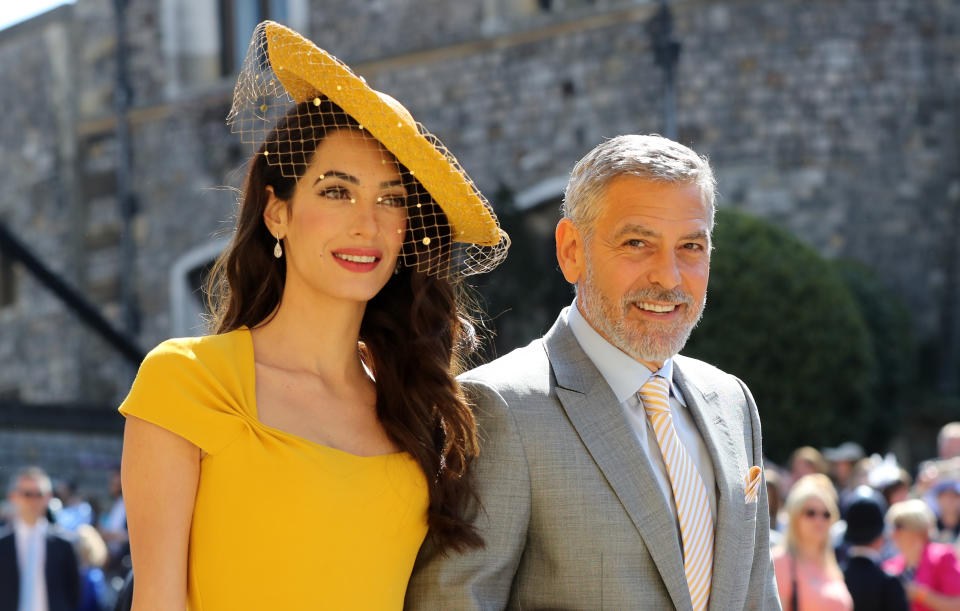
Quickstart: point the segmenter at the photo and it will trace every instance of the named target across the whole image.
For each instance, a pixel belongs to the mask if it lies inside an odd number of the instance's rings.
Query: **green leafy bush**
[[[918,399],[917,386],[917,351],[908,310],[881,283],[874,272],[862,263],[849,260],[839,260],[834,264],[857,301],[865,323],[870,332],[871,349],[876,359],[879,375],[873,391],[873,416],[870,420],[863,442],[867,448],[885,449],[891,438],[903,431],[903,418],[908,405],[914,405]]]
[[[871,425],[877,369],[870,334],[853,295],[834,266],[786,230],[740,212],[722,210],[717,215],[707,306],[704,317],[682,353],[711,363],[743,379],[755,396],[762,421],[765,453],[773,460],[781,463],[793,449],[802,445],[825,446],[848,440],[863,441]]]

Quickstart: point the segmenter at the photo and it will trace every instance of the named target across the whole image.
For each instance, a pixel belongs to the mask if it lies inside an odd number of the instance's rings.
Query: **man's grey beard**
[[[592,268],[587,261],[587,270],[583,282],[576,288],[584,309],[583,313],[592,326],[611,343],[636,360],[661,363],[679,353],[702,316],[706,300],[706,293],[699,304],[695,304],[692,296],[678,289],[669,290],[650,288],[641,289],[623,297],[618,309],[615,304],[598,290],[593,281]],[[643,322],[635,319],[628,324],[627,316],[635,301],[669,302],[685,304],[686,316],[671,323]]]

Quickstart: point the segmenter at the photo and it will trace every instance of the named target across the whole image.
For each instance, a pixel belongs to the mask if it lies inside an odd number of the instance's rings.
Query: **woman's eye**
[[[400,195],[390,195],[388,196],[383,196],[377,199],[382,204],[391,207],[404,207],[406,204],[405,197]]]
[[[348,199],[350,196],[349,191],[343,187],[339,186],[331,186],[323,189],[319,192],[319,196],[331,199]]]
[[[629,240],[625,243],[627,246],[640,248],[639,247],[646,245],[644,241],[640,239],[633,239]]]

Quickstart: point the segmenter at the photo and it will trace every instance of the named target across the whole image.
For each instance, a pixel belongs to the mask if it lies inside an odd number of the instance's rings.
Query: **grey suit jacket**
[[[486,542],[485,549],[442,555],[425,546],[417,560],[406,597],[407,609],[692,609],[683,569],[678,525],[656,481],[653,469],[610,388],[576,341],[563,313],[545,337],[462,376],[462,381],[479,419],[481,446],[474,470],[480,503],[468,515]],[[760,423],[755,405],[747,388],[738,379],[702,362],[678,356],[674,360],[674,377],[709,451],[716,475],[717,516],[710,610],[780,609],[768,541],[769,523],[765,485],[757,501],[745,503],[746,473],[752,465],[761,466]]]

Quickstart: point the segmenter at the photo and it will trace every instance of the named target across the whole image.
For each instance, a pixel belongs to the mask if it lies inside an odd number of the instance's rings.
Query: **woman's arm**
[[[911,582],[906,585],[907,597],[911,603],[919,603],[935,611],[960,611],[960,596],[952,596],[939,593],[935,591],[927,586]]]
[[[125,427],[121,474],[135,578],[133,611],[181,611],[186,608],[187,582],[187,560],[189,533],[198,485],[201,451],[196,445],[161,427],[133,416],[128,416]]]
[[[933,578],[936,585],[936,590],[925,584],[911,583],[906,586],[909,601],[921,604],[935,611],[960,611],[960,565],[955,554],[949,545],[935,544],[929,544],[926,552],[933,560]]]
[[[778,547],[771,551],[773,562],[775,576],[781,607],[786,609],[792,593],[792,583],[789,562],[791,561],[783,547]]]

